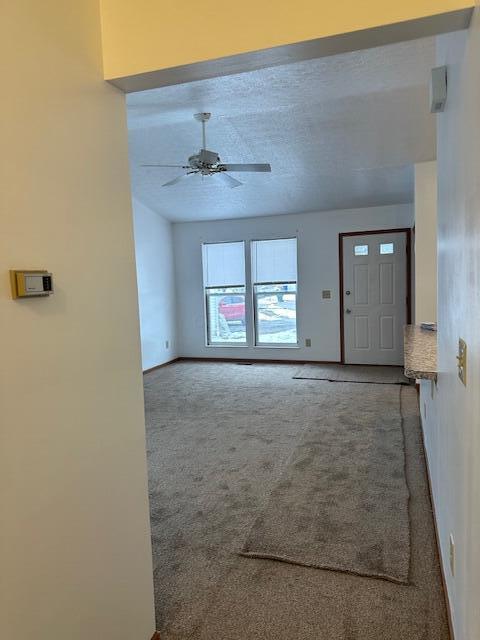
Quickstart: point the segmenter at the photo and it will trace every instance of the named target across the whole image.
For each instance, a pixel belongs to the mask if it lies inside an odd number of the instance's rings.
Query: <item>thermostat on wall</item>
[[[53,283],[52,274],[44,270],[11,270],[10,275],[12,294],[12,299],[32,297],[43,297],[48,296],[53,293]]]

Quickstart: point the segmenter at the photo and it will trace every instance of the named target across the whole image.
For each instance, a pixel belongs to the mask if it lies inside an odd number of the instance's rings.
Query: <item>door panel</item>
[[[395,345],[394,337],[395,333],[395,318],[391,316],[382,316],[380,319],[380,349],[394,349]]]
[[[390,263],[382,263],[379,265],[380,283],[380,304],[393,304],[395,295],[394,291],[395,287],[394,276],[394,266]]]
[[[354,296],[355,304],[368,304],[369,280],[369,272],[368,265],[360,265],[356,264],[354,267]]]
[[[403,365],[403,327],[407,320],[407,239],[406,232],[343,236],[344,326],[344,344],[345,362],[353,364],[380,364]]]
[[[355,316],[354,321],[354,339],[355,349],[369,349],[369,320],[368,316]]]

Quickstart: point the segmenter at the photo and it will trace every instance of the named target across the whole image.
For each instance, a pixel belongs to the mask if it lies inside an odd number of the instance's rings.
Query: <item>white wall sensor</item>
[[[431,75],[430,89],[431,113],[437,113],[444,111],[447,98],[447,66],[432,68]]]

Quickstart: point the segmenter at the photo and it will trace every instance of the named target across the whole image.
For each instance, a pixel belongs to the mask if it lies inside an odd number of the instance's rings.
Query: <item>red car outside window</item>
[[[245,317],[245,301],[243,296],[225,296],[220,300],[218,308],[220,314],[222,314],[227,321],[232,321],[239,320],[244,321]]]

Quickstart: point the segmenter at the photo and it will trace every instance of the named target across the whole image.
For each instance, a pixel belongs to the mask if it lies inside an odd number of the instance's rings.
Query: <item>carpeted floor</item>
[[[354,574],[387,579],[400,583],[408,584],[410,555],[410,532],[408,508],[409,493],[405,475],[405,461],[401,406],[402,385],[369,384],[365,385],[362,401],[353,415],[348,394],[337,395],[335,415],[318,415],[302,432],[300,440],[282,474],[272,491],[265,507],[255,521],[242,551],[243,556],[274,559],[310,567],[346,571]]]
[[[293,377],[296,379],[304,379],[334,381],[339,382],[357,382],[383,384],[397,384],[410,385],[410,381],[404,376],[403,368],[399,367],[389,366],[356,365],[330,364],[305,364],[297,370]]]
[[[298,367],[286,365],[254,365],[247,367],[230,364],[195,363],[181,362],[145,375],[145,390],[157,625],[163,640],[448,640],[448,630],[420,437],[417,400],[414,388],[402,388],[407,481],[410,492],[411,557],[408,585],[268,560],[247,558],[238,555],[256,518],[260,515],[306,430],[318,421],[355,420],[357,415],[390,411],[383,386],[291,379]],[[366,388],[379,388],[374,404],[368,404]]]

